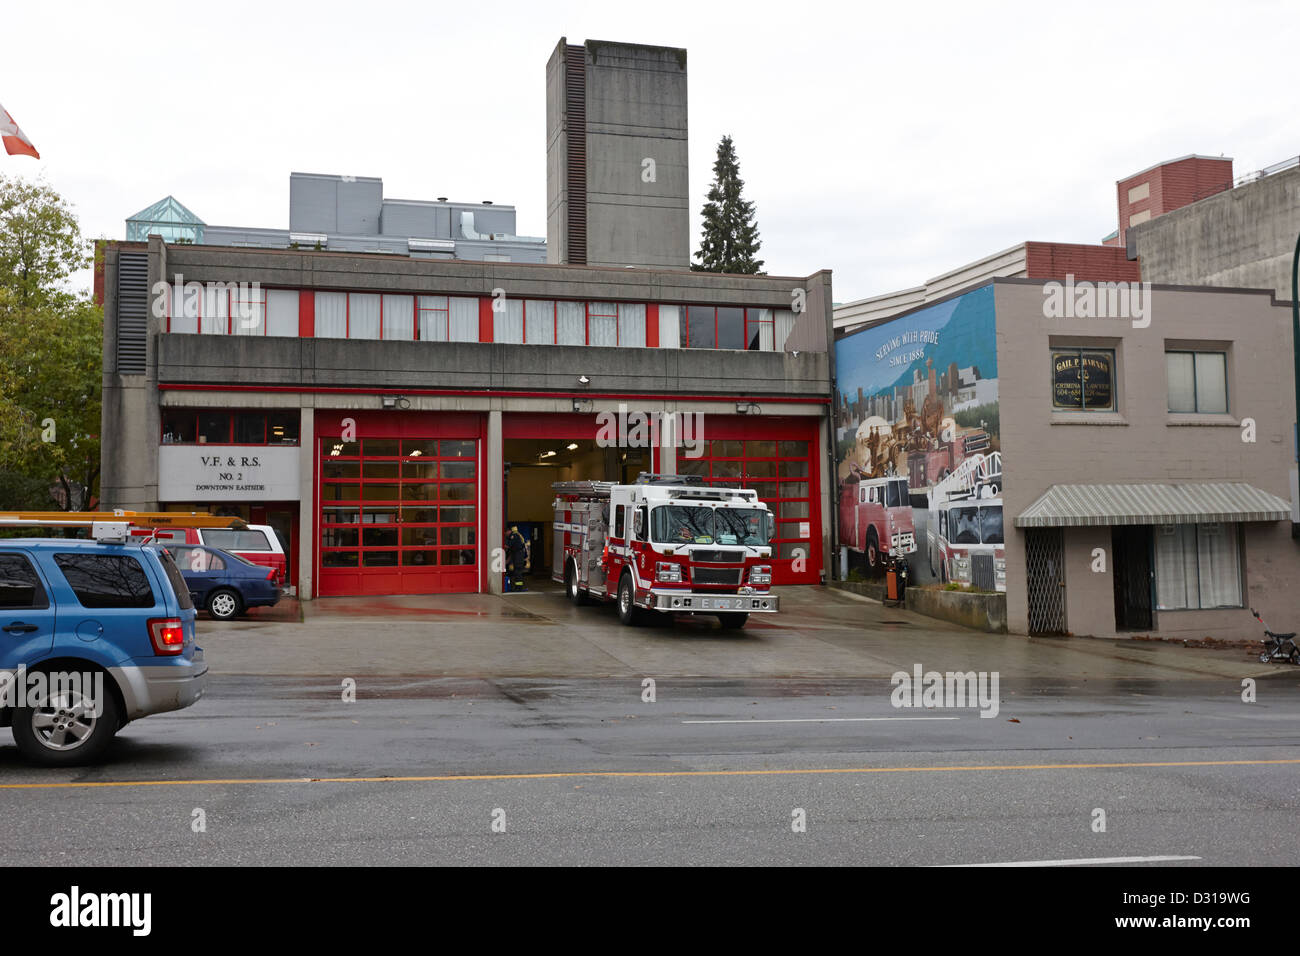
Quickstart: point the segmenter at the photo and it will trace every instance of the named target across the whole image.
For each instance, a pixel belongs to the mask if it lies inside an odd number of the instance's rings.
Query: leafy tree
[[[84,294],[68,290],[67,279],[90,263],[89,250],[69,205],[48,185],[0,176],[0,509],[84,509],[93,505],[101,465],[99,444],[102,360],[102,311]]]
[[[744,183],[740,176],[736,153],[730,136],[724,136],[719,144],[714,165],[714,181],[707,195],[707,201],[703,208],[703,230],[700,249],[694,256],[700,261],[691,267],[697,271],[742,274],[762,274],[763,261],[755,258],[761,245],[754,216],[754,204],[742,198]]]
[[[65,288],[66,280],[90,264],[88,244],[83,240],[75,214],[58,193],[45,183],[34,183],[0,174],[0,282],[10,295],[12,304],[20,309],[68,303],[73,297]]]

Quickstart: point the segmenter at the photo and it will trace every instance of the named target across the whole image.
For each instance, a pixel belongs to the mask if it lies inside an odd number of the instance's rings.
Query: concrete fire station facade
[[[492,559],[510,524],[541,519],[550,505],[550,481],[570,478],[625,479],[642,470],[699,474],[707,481],[754,487],[777,515],[775,583],[815,583],[823,577],[830,509],[831,284],[828,271],[805,277],[723,276],[685,270],[437,260],[296,249],[273,250],[165,243],[155,235],[148,243],[105,243],[103,250],[105,337],[102,501],[113,508],[215,511],[276,526],[289,557],[291,576],[301,596],[500,591],[503,579]],[[656,429],[658,445],[638,440],[637,421],[677,412],[677,435]],[[601,433],[612,418],[633,427]]]

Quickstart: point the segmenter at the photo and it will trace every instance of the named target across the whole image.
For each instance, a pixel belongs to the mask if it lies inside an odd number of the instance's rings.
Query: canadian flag
[[[3,141],[6,152],[10,155],[26,155],[39,159],[39,154],[32,143],[17,125],[13,117],[0,105],[0,137]]]

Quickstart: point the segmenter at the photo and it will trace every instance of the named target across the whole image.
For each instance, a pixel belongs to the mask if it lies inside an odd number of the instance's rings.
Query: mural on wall
[[[916,550],[909,496],[924,493],[934,520],[927,530],[937,576],[970,580],[970,564],[956,563],[952,576],[940,565],[963,550],[950,548],[964,538],[966,544],[1001,546],[1001,468],[994,288],[990,285],[841,338],[836,343],[837,380],[836,428],[840,513],[840,542],[865,556],[872,569],[892,554],[903,557]],[[946,507],[958,501],[967,505],[952,517],[962,523],[949,528]]]

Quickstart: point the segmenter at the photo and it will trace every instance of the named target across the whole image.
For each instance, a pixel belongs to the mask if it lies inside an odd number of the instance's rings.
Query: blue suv
[[[195,643],[195,611],[189,591],[172,558],[163,551],[95,540],[55,539],[0,539],[0,726],[10,726],[19,751],[34,762],[55,766],[81,764],[100,758],[121,726],[140,717],[187,707],[203,696],[207,671],[202,650]]]

